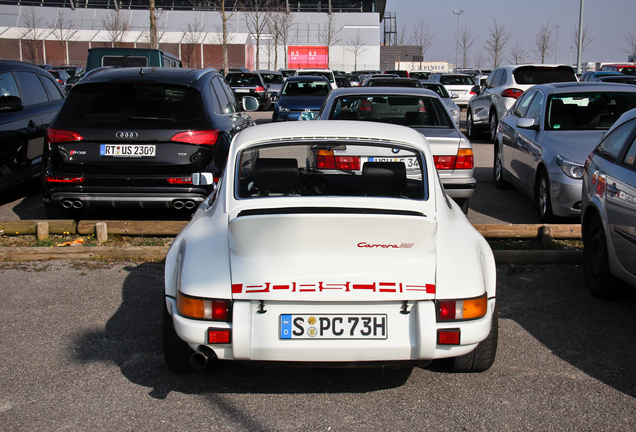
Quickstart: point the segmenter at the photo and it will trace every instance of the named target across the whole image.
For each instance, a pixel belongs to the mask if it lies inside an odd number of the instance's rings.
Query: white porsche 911
[[[451,371],[472,372],[488,370],[495,359],[498,334],[495,261],[488,243],[470,224],[458,206],[444,194],[426,138],[412,128],[378,123],[343,121],[323,121],[265,125],[248,128],[236,136],[230,148],[226,170],[214,192],[202,204],[191,221],[172,244],[165,262],[165,305],[163,315],[164,354],[169,367],[178,373],[207,368],[212,360],[229,360],[275,365],[349,366],[424,365],[441,358]],[[194,184],[212,182],[210,173],[197,173],[193,178]]]

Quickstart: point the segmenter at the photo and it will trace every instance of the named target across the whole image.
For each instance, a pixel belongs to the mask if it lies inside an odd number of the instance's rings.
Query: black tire
[[[489,120],[489,138],[491,143],[495,143],[496,142],[497,134],[498,120],[496,112],[494,112],[494,111],[490,113]]]
[[[497,142],[495,142],[494,147],[493,175],[495,187],[498,189],[509,189],[510,185],[503,177],[503,165],[500,152],[499,146]]]
[[[190,362],[190,356],[194,353],[187,343],[180,339],[174,328],[172,318],[168,312],[164,303],[163,305],[162,328],[163,348],[165,360],[169,368],[176,373],[189,373],[193,371]]]
[[[595,213],[585,218],[583,229],[584,253],[584,272],[588,288],[595,297],[603,299],[614,299],[624,297],[627,291],[623,283],[611,274],[608,255],[607,240],[601,220],[598,214]]]
[[[456,202],[463,212],[464,214],[468,214],[469,208],[469,198],[454,198],[455,202]]]
[[[554,216],[552,208],[550,193],[550,185],[547,173],[543,170],[541,170],[538,177],[535,187],[534,196],[535,196],[534,200],[540,221],[544,223],[548,223],[554,221]]]
[[[475,127],[473,116],[471,111],[469,110],[467,113],[467,119],[466,123],[467,135],[470,140],[478,139],[477,135],[477,131]]]
[[[451,372],[458,373],[467,373],[482,372],[488,370],[494,362],[496,356],[498,341],[498,309],[495,305],[490,332],[486,339],[479,343],[475,350],[467,354],[457,357],[443,360],[443,366]]]

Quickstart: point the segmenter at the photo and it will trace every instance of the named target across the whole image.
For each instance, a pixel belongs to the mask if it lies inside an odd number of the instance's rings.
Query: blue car
[[[291,76],[286,79],[278,100],[275,105],[273,114],[272,121],[282,121],[299,120],[301,113],[306,112],[318,113],[325,99],[331,90],[331,85],[327,78],[320,76]]]

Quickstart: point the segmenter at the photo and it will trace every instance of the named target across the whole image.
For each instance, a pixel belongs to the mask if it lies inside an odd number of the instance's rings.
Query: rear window
[[[233,87],[248,86],[254,86],[261,85],[261,81],[260,81],[259,77],[253,74],[227,74],[225,78],[228,83]]]
[[[334,81],[334,74],[328,71],[298,71],[295,75],[302,76],[310,75],[319,76],[323,76],[329,80],[332,84]]]
[[[432,72],[410,72],[410,76],[411,78],[420,79],[427,79],[430,77],[431,73]]]
[[[414,80],[390,79],[370,79],[367,84],[369,86],[380,87],[378,86],[387,87],[399,87],[420,88],[422,87],[419,81]]]
[[[81,85],[74,86],[60,112],[60,117],[67,120],[99,122],[144,122],[158,120],[165,122],[187,122],[198,120],[202,117],[202,104],[199,92],[191,88],[171,85],[101,84]]]
[[[345,142],[312,141],[308,143],[298,142],[290,142],[276,145],[264,144],[243,150],[239,156],[236,167],[235,192],[238,199],[265,199],[269,197],[330,196],[345,196],[349,197],[364,196],[385,197],[422,200],[428,199],[428,188],[423,155],[416,149],[398,146],[394,143],[370,142],[363,143]]]
[[[569,82],[576,81],[576,77],[572,68],[567,66],[565,67],[518,67],[513,73],[516,83],[520,85],[532,85],[556,82]]]
[[[282,96],[327,96],[331,89],[329,83],[322,81],[309,82],[303,81],[287,81],[282,91]]]
[[[102,59],[102,66],[132,67],[144,67],[148,66],[148,59],[143,56],[103,56]]]
[[[282,75],[278,74],[261,74],[261,76],[267,85],[268,84],[283,84],[284,80]]]
[[[440,78],[440,82],[445,85],[471,85],[471,86],[475,85],[473,78],[469,76],[454,75],[450,75],[444,76],[443,74]]]
[[[422,87],[433,91],[443,98],[450,98],[450,96],[446,89],[443,85],[431,84],[422,84]]]
[[[413,96],[344,96],[336,99],[328,118],[321,117],[321,119],[344,120],[356,120],[388,123],[413,127],[446,128],[454,128],[453,120],[449,117],[447,110],[438,98]]]

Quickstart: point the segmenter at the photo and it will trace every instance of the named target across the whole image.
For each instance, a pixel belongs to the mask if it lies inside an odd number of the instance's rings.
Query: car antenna
[[[139,71],[140,76],[143,76],[144,74],[143,67],[140,67],[140,73]]]

